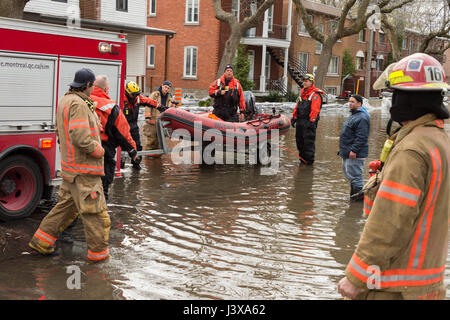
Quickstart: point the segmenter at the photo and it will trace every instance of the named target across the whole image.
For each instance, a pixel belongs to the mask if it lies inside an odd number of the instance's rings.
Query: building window
[[[337,94],[337,88],[335,87],[325,87],[326,93],[332,95],[336,96]]]
[[[335,20],[330,20],[329,27],[329,34],[333,33],[337,28],[338,26],[338,22]]]
[[[406,38],[404,38],[402,44],[402,49],[407,49],[408,43],[408,39]]]
[[[191,78],[196,78],[197,76],[197,48],[195,47],[185,47],[184,50],[184,74],[183,72],[184,77]]]
[[[364,58],[362,57],[356,57],[356,69],[359,70],[363,70],[364,62]]]
[[[273,31],[273,19],[274,5],[272,5],[268,10],[268,16],[267,14],[268,20],[268,31],[271,32]]]
[[[300,52],[299,55],[300,69],[307,72],[308,70],[308,53],[306,52]]]
[[[116,0],[116,9],[117,11],[121,11],[128,12],[128,0]]]
[[[156,0],[149,0],[149,15],[154,16],[156,16]]]
[[[303,21],[300,16],[299,28],[298,33],[301,34],[309,34],[305,26]],[[313,23],[313,17],[312,15],[308,15],[309,18],[311,23]]]
[[[411,39],[410,42],[410,53],[413,53],[415,48],[414,45],[414,40]]]
[[[240,17],[240,0],[232,0],[232,12],[236,17],[239,22],[240,18],[239,20]]]
[[[360,42],[365,42],[365,29],[363,29],[358,33],[358,37],[357,41]]]
[[[148,54],[147,63],[147,67],[154,68],[155,66],[155,46],[153,45],[148,45]]]
[[[339,56],[333,56],[330,61],[330,63],[328,69],[328,74],[337,75],[339,72]]]
[[[379,32],[378,36],[379,34],[378,42],[382,44],[383,43],[385,42],[385,37],[384,33]]]
[[[186,0],[186,23],[193,23],[197,24],[199,21],[199,0]]]
[[[381,55],[377,57],[377,61],[376,70],[378,71],[382,71],[383,69],[384,59],[385,58]]]

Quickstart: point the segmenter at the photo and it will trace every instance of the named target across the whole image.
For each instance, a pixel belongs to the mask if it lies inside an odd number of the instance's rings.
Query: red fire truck
[[[0,220],[9,220],[22,218],[31,214],[42,199],[50,197],[52,188],[60,183],[60,158],[55,129],[57,102],[68,89],[68,84],[72,81],[76,71],[84,67],[92,69],[95,74],[107,75],[111,81],[110,95],[112,99],[123,104],[122,98],[125,78],[127,40],[125,34],[85,29],[76,29],[64,26],[4,18],[0,18],[0,84]]]

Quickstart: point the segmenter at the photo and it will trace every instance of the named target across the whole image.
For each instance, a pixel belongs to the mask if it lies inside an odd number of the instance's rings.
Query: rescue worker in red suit
[[[142,95],[141,94],[139,86],[134,81],[128,81],[125,85],[124,104],[124,108],[123,112],[129,124],[130,128],[130,132],[132,137],[136,144],[136,150],[141,152],[142,148],[138,124],[139,108],[141,105],[146,106],[153,108],[157,108],[161,112],[165,111],[158,102]],[[138,156],[135,160],[131,160],[134,169],[140,170],[141,168],[140,163],[142,159],[142,156]]]
[[[101,121],[103,128],[101,135],[102,145],[105,150],[104,165],[105,176],[102,177],[103,188],[106,200],[108,200],[108,193],[109,185],[113,182],[116,163],[115,159],[116,149],[119,145],[122,150],[128,153],[131,159],[136,160],[137,156],[136,144],[131,135],[129,125],[123,113],[115,101],[112,101],[108,95],[110,86],[109,79],[103,75],[98,75],[94,84],[94,89],[90,96],[91,99],[97,103],[95,111]]]
[[[391,120],[399,123],[401,127],[389,137],[387,145],[393,142],[393,146],[382,166],[369,180],[364,187],[365,191],[364,210],[368,217],[356,249],[345,271],[346,276],[338,283],[338,292],[345,297],[355,299],[446,299],[446,289],[444,284],[445,268],[448,250],[448,225],[450,209],[450,139],[444,127],[444,119],[450,118],[449,111],[443,103],[443,97],[450,87],[447,83],[443,68],[437,60],[427,54],[415,53],[389,66],[374,84],[376,90],[387,86],[393,89],[392,104],[390,110]]]
[[[234,78],[233,74],[234,72],[232,65],[227,65],[222,77],[216,80],[210,85],[209,92],[210,97],[214,98],[213,110],[213,114],[222,120],[230,122],[236,122],[244,120],[246,108],[242,87],[238,79]],[[237,112],[239,107],[239,115]]]
[[[314,86],[314,76],[311,74],[306,74],[303,78],[303,87],[300,92],[296,106],[291,119],[291,124],[296,130],[296,142],[299,155],[303,160],[299,160],[309,165],[312,165],[315,159],[315,145],[316,131],[319,119],[319,115],[322,107],[322,96],[324,92]]]

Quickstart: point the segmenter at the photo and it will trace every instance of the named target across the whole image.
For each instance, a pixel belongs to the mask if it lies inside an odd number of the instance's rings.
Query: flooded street
[[[81,222],[74,229],[75,244],[58,244],[59,256],[49,257],[21,253],[28,250],[26,246],[47,208],[26,219],[6,224],[13,232],[21,236],[14,241],[21,249],[13,256],[0,260],[0,299],[260,299],[342,299],[337,292],[337,283],[344,275],[344,270],[353,253],[365,221],[362,211],[362,203],[348,203],[350,187],[342,172],[342,160],[337,155],[340,129],[349,112],[346,106],[333,104],[324,106],[318,126],[316,142],[316,160],[313,166],[299,166],[297,157],[287,150],[281,148],[279,170],[276,175],[263,175],[259,165],[175,165],[168,154],[160,158],[143,160],[141,172],[133,171],[128,163],[121,178],[116,178],[111,188],[108,206],[111,218],[110,249],[112,260],[106,264],[88,265],[85,258],[87,250]],[[369,107],[371,118],[371,131],[364,177],[368,177],[367,162],[378,158],[385,139],[385,128],[389,115],[383,107]],[[78,266],[82,272],[80,289],[69,289],[67,284],[71,274],[66,271],[69,266]],[[295,128],[279,139],[281,146],[296,152]],[[446,282],[448,299],[450,295],[450,261],[447,260]],[[293,105],[289,103],[283,111],[290,116]]]

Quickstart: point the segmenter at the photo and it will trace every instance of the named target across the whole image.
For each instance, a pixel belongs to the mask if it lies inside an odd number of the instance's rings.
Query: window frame
[[[240,0],[236,0],[232,0],[231,11],[236,17],[239,23],[240,20]],[[233,3],[234,5],[235,1],[237,2],[237,10],[233,8]]]
[[[300,20],[298,33],[299,35],[303,35],[310,36],[303,22],[303,20],[301,16],[299,18]],[[310,14],[310,15],[307,16],[310,18],[311,23],[314,23],[314,16]],[[305,31],[302,31],[302,26],[304,27]]]
[[[147,68],[155,68],[155,56],[156,50],[155,45],[151,44],[149,45],[147,45]],[[150,63],[150,57],[151,49],[153,49],[153,64]]]
[[[330,60],[330,62],[327,71],[327,75],[331,75],[334,76],[339,75],[339,69],[340,57],[338,56],[332,56]],[[337,60],[335,67],[336,67],[336,72],[330,72],[330,65],[331,67],[333,62],[333,68],[334,66],[333,59]]]
[[[366,42],[366,29],[364,28],[362,29],[361,29],[357,36],[357,42],[364,43]],[[361,37],[362,35],[362,40],[360,39]]]
[[[197,71],[198,63],[198,47],[194,46],[186,46],[184,47],[183,70],[183,78],[188,79],[197,79],[198,75]],[[190,56],[191,61],[190,62],[190,67],[191,71],[190,74],[186,74],[187,57],[188,59],[187,50],[191,50]],[[193,53],[195,49],[195,74],[192,73],[193,65],[194,62]]]
[[[315,49],[315,54],[321,54],[323,49],[323,44],[316,40]],[[324,33],[325,25],[322,23],[318,23],[317,26],[316,26],[319,32]],[[317,50],[319,45],[320,45],[320,50]]]
[[[116,11],[124,12],[128,12],[128,0],[120,0],[116,0]],[[124,9],[120,8],[119,7],[119,3],[122,1],[125,6],[125,8]]]
[[[149,7],[148,9],[149,11],[148,15],[151,16],[156,16],[156,10],[157,4],[157,0],[156,0],[149,0]],[[152,3],[154,1],[154,5],[153,7]]]
[[[199,23],[200,0],[186,0],[185,5],[185,25],[198,25]],[[189,4],[192,3],[191,16],[192,14],[192,21],[190,21],[188,20],[189,12]],[[197,7],[197,19],[195,22],[195,10]]]
[[[364,70],[364,64],[365,58],[363,57],[358,57],[357,55],[356,60],[356,66],[355,66],[358,71]],[[362,59],[361,64],[361,68],[358,68],[358,63],[359,65],[358,61],[361,59]]]
[[[306,57],[306,64],[305,66],[306,70],[309,70],[309,52],[299,52],[299,62],[303,62],[301,58],[301,55],[305,55]]]
[[[273,32],[273,28],[274,14],[274,5],[271,6],[271,7],[267,9],[268,13],[267,15],[268,19],[268,32]]]

